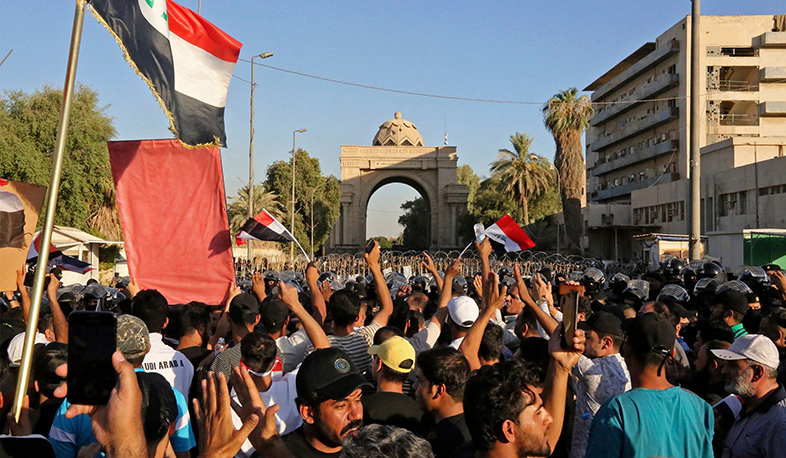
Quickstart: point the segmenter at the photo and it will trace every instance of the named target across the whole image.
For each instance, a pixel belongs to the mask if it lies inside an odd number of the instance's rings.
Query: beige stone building
[[[638,257],[641,248],[631,240],[634,234],[651,233],[688,234],[689,107],[691,26],[689,15],[659,36],[654,42],[646,43],[588,86],[596,111],[586,135],[587,199],[584,246],[601,258]],[[738,248],[727,242],[735,237],[742,238],[744,230],[786,227],[786,195],[770,193],[763,188],[780,189],[786,183],[785,162],[780,161],[786,141],[786,32],[777,16],[701,16],[701,103],[706,109],[699,127],[702,152],[702,234],[708,236],[708,250],[711,255],[742,261]]]

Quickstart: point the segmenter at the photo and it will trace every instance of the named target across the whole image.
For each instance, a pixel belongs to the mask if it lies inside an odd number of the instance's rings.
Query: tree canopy
[[[55,224],[74,227],[114,239],[122,237],[115,201],[115,195],[106,142],[112,139],[116,134],[112,118],[106,114],[106,107],[99,104],[98,93],[87,86],[79,85],[75,90],[70,118]],[[48,186],[50,178],[58,124],[64,91],[46,86],[30,95],[20,91],[7,91],[0,96],[0,153],[0,178]],[[38,221],[43,221],[43,213]]]

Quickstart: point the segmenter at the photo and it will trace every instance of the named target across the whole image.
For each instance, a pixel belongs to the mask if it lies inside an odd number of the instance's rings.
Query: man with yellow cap
[[[413,346],[404,338],[397,336],[392,336],[380,344],[369,347],[368,352],[373,357],[371,367],[372,376],[377,385],[377,389],[375,393],[363,396],[362,401],[364,409],[364,424],[370,424],[377,423],[405,428],[418,434],[423,413],[416,401],[403,393],[403,384],[414,367],[416,356]]]

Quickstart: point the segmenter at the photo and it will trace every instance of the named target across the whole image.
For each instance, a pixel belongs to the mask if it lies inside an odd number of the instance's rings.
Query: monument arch
[[[442,250],[461,249],[456,227],[458,218],[466,210],[468,191],[467,187],[458,183],[456,171],[458,159],[455,146],[424,146],[422,138],[414,124],[401,118],[401,113],[397,112],[394,117],[381,125],[370,146],[342,145],[340,158],[341,166],[341,204],[340,215],[326,245],[326,252],[355,253],[363,249],[366,238],[367,205],[372,195],[382,186],[392,183],[402,183],[413,187],[426,201],[430,209],[430,250]]]

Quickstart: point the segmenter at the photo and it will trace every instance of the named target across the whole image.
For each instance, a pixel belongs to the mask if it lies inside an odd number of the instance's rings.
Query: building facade
[[[585,246],[608,251],[606,244],[612,236],[629,239],[634,235],[650,232],[688,234],[690,97],[691,21],[688,15],[652,42],[646,43],[588,86],[596,111],[586,135],[586,155],[588,204],[585,210]],[[705,108],[698,130],[702,149],[702,229],[708,235],[719,230],[742,233],[742,229],[759,228],[778,222],[779,218],[739,218],[732,220],[719,215],[728,209],[729,196],[720,197],[721,188],[708,183],[724,183],[741,173],[733,169],[776,158],[786,132],[786,30],[781,29],[782,19],[778,16],[701,16],[700,81],[702,104]],[[596,252],[592,254],[608,259],[616,257],[638,257],[636,244],[631,244],[629,253]],[[758,143],[768,153],[750,154],[750,143]],[[710,236],[708,250],[715,256],[713,242]],[[758,196],[759,187],[744,190]]]

